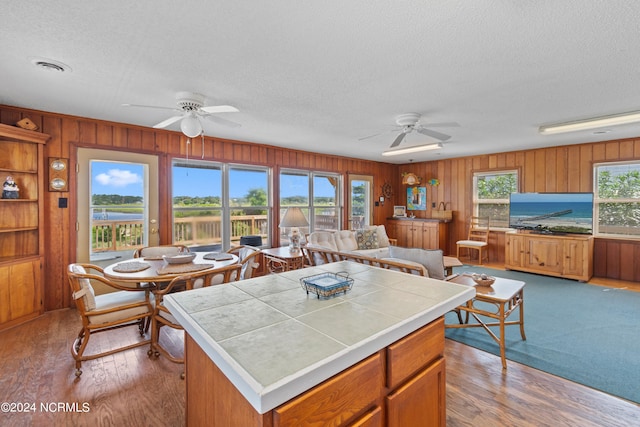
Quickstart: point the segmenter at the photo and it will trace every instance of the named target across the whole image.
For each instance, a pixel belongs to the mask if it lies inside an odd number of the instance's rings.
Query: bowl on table
[[[196,255],[195,253],[179,253],[181,254],[167,255],[163,255],[164,261],[168,264],[183,264],[192,262]]]
[[[471,275],[471,277],[479,286],[491,286],[495,281],[495,277],[489,276],[485,274],[477,274],[475,273]]]

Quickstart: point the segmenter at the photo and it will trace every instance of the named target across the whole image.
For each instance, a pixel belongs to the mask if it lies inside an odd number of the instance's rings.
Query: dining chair
[[[259,257],[261,253],[260,249],[256,247],[247,245],[240,245],[230,249],[226,252],[238,256],[239,262],[242,266],[240,274],[240,280],[252,278],[255,272],[260,265],[259,261]]]
[[[488,247],[488,241],[490,226],[490,221],[488,217],[474,217],[476,216],[470,218],[468,236],[466,240],[461,240],[456,242],[457,250],[457,258],[460,258],[460,248],[466,248],[468,253],[471,250],[477,250],[478,254],[479,264],[482,264],[483,258],[483,250]],[[485,252],[488,257],[488,252]],[[469,259],[471,256],[469,253]]]
[[[135,258],[143,258],[145,257],[162,259],[162,255],[173,255],[190,251],[189,248],[183,245],[161,245],[157,246],[149,246],[137,249],[132,256]]]
[[[75,362],[77,378],[82,374],[81,365],[83,361],[91,360],[133,348],[149,344],[151,339],[144,339],[131,344],[91,354],[84,354],[91,336],[98,333],[131,326],[137,326],[140,336],[144,337],[147,328],[153,311],[148,288],[128,287],[112,281],[105,277],[102,268],[96,265],[80,263],[73,263],[68,266],[67,274],[73,297],[82,321],[82,327],[71,347],[71,352]],[[101,295],[95,295],[92,281],[101,283],[114,291]]]
[[[217,268],[205,270],[179,276],[170,281],[165,287],[157,288],[153,290],[155,303],[151,320],[151,333],[150,348],[148,352],[149,357],[155,356],[156,358],[162,355],[174,363],[184,363],[184,355],[180,356],[175,356],[166,348],[160,342],[160,332],[162,327],[165,326],[178,330],[184,329],[163,303],[164,296],[170,293],[196,289],[229,282],[237,281],[239,277],[242,265],[238,263],[234,263],[229,265]],[[184,373],[180,376],[184,379]]]

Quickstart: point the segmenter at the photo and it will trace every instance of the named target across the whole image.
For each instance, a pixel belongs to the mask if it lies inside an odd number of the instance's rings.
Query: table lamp
[[[296,252],[300,251],[300,240],[299,227],[308,227],[309,224],[301,209],[298,207],[288,207],[279,225],[280,228],[290,228],[290,252]]]

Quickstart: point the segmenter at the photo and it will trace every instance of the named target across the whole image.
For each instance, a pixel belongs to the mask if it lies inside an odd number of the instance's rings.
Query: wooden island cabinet
[[[509,269],[573,279],[586,282],[593,276],[593,252],[594,240],[592,236],[582,235],[550,235],[538,234],[522,231],[506,232],[505,247],[505,268]]]
[[[446,425],[446,408],[444,338],[444,314],[475,296],[475,288],[344,261],[236,282],[226,285],[172,294],[166,297],[165,304],[185,329],[186,410],[187,426],[297,427],[302,426],[380,426],[401,427]],[[323,300],[307,294],[300,288],[299,278],[320,274],[333,274],[346,271],[355,282],[349,293]]]
[[[44,209],[42,200],[44,180],[43,174],[44,164],[43,156],[45,143],[49,139],[49,135],[0,124],[0,184],[10,175],[18,186],[18,198],[0,198],[0,330],[11,327],[42,314],[44,310],[43,297],[42,270],[44,262],[44,231],[41,226]]]
[[[409,427],[414,425],[446,426],[444,338],[444,318],[439,319],[285,403],[264,414],[259,414],[237,391],[229,393],[234,388],[229,380],[195,342],[192,338],[187,335],[187,367],[186,371],[187,393],[187,426],[224,425],[224,421],[232,418],[245,421],[236,425],[286,427],[319,426],[329,425],[342,426],[370,426]],[[214,395],[225,396],[226,404],[213,405],[210,398]]]

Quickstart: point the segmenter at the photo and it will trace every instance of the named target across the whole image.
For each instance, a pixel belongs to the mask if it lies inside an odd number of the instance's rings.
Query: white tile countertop
[[[260,414],[264,413],[300,394],[436,319],[475,296],[475,288],[369,266],[348,261],[344,261],[210,287],[167,295],[164,299],[165,304],[187,332]],[[321,273],[346,271],[354,281],[351,291],[329,299],[319,299],[302,288],[299,279]]]

